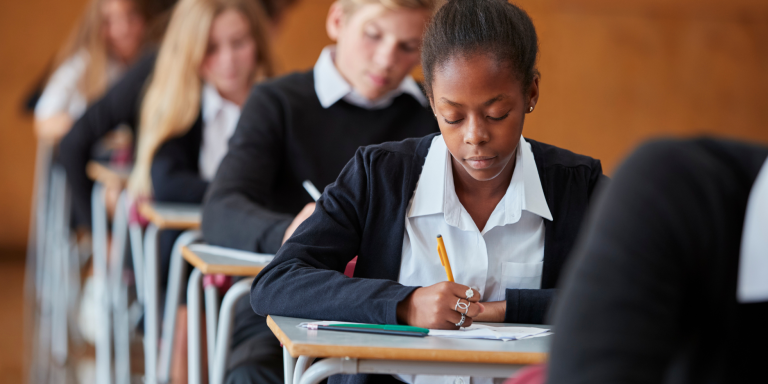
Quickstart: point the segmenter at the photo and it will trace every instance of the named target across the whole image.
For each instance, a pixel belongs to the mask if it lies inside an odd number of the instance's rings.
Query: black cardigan
[[[93,184],[85,174],[86,163],[90,160],[91,149],[99,139],[121,124],[125,124],[135,131],[138,123],[143,92],[152,74],[157,52],[151,52],[138,61],[115,86],[108,91],[104,97],[89,107],[83,117],[76,122],[71,130],[62,140],[60,160],[67,171],[67,176],[73,191],[74,211],[77,224],[90,226],[91,213],[90,194]],[[209,183],[199,176],[199,153],[202,142],[202,118],[200,113],[194,124],[185,135],[168,140],[158,150],[153,159],[151,173],[155,200],[160,201],[198,204],[202,202],[204,195]]]
[[[548,383],[744,383],[765,381],[765,349],[768,344],[768,303],[740,304],[736,299],[739,257],[746,205],[753,184],[768,154],[768,147],[722,140],[700,139],[659,141],[643,146],[621,166],[591,215],[573,256],[573,266],[564,277],[555,317],[556,329],[550,359]]]
[[[371,110],[358,107],[341,100],[326,109],[322,107],[315,92],[313,70],[301,73],[295,73],[261,83],[254,87],[244,106],[235,132],[229,142],[229,148],[209,189],[203,208],[202,229],[205,240],[212,244],[262,253],[275,253],[280,248],[286,228],[306,204],[314,201],[301,185],[304,180],[311,180],[319,190],[336,180],[340,172],[360,146],[400,140],[411,137],[419,137],[439,131],[432,112],[409,94],[401,94],[386,108]]]
[[[326,189],[310,218],[303,223],[279,251],[274,260],[254,280],[251,295],[251,306],[259,314],[384,324],[397,324],[396,306],[416,288],[398,284],[406,209],[412,197],[434,135],[361,148],[344,169],[336,182]],[[541,323],[554,292],[561,269],[567,258],[598,182],[603,178],[600,161],[549,145],[529,139],[547,202],[555,221],[545,221],[544,271],[541,290],[507,289],[507,310],[505,322]],[[358,255],[354,279],[343,276],[346,264]],[[365,382],[365,376],[343,381],[359,383]]]
[[[201,112],[193,125],[187,133],[180,137],[173,138],[163,143],[154,156],[151,168],[151,175],[153,187],[153,196],[156,201],[196,204],[201,204],[209,184],[210,183],[201,177],[199,169],[199,157],[202,140],[203,125]]]
[[[72,193],[74,219],[77,226],[91,227],[91,192],[93,188],[93,183],[86,174],[86,166],[91,157],[92,148],[102,137],[122,124],[129,126],[135,133],[140,109],[141,98],[145,85],[154,67],[157,53],[152,51],[140,59],[126,73],[103,97],[87,108],[83,116],[75,122],[70,131],[63,137],[59,148],[59,160],[65,169]]]

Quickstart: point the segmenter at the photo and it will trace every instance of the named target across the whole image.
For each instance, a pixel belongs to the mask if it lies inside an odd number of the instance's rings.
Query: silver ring
[[[461,314],[461,319],[458,324],[457,322],[455,325],[459,327],[461,327],[465,321],[466,316],[465,314]]]
[[[468,300],[474,296],[474,292],[472,288],[468,288],[466,292],[465,291],[466,297],[467,301]]]
[[[454,308],[454,311],[459,312],[459,309],[465,310],[465,314],[467,310],[468,312],[469,305],[461,302],[461,298],[460,297],[457,301],[457,303]]]
[[[469,307],[471,304],[471,302],[467,302],[469,303],[466,306],[466,308],[464,314],[466,315],[468,313]]]

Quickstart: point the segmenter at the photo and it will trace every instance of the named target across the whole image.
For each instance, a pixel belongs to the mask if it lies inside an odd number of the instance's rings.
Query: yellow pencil
[[[439,233],[437,236],[438,247],[437,248],[441,263],[444,267],[447,277],[448,281],[454,282],[454,280],[450,264],[445,247],[442,237]]]

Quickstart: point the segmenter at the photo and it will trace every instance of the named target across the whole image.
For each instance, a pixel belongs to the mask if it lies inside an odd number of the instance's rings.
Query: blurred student
[[[203,232],[206,242],[250,251],[275,253],[294,230],[312,211],[314,203],[302,186],[303,180],[309,180],[320,189],[333,182],[359,146],[426,135],[438,130],[424,94],[409,74],[418,63],[423,32],[434,8],[434,0],[340,0],[331,5],[326,22],[327,33],[337,44],[324,48],[312,70],[286,76],[260,84],[253,89],[246,104],[227,153],[208,192],[203,214]],[[282,382],[282,349],[263,318],[254,314],[246,299],[238,304],[228,383]],[[271,375],[261,367],[272,367]]]
[[[128,66],[135,61],[141,52],[145,37],[146,26],[148,21],[145,3],[141,0],[92,0],[77,28],[69,38],[57,56],[55,72],[51,75],[35,108],[35,130],[39,139],[56,142],[68,132],[72,125],[84,112],[87,106],[103,95],[107,89],[121,77]]]
[[[578,247],[555,312],[556,331],[549,361],[548,383],[735,383],[756,382],[763,376],[768,336],[768,298],[765,294],[768,275],[743,263],[751,257],[768,262],[768,148],[751,144],[711,139],[657,141],[641,146],[621,167],[592,214]],[[737,288],[746,282],[762,284],[763,298],[747,297]]]
[[[141,101],[138,94],[129,103],[142,103],[137,118],[140,127],[136,161],[127,187],[133,196],[168,202],[201,203],[206,189],[227,149],[227,142],[234,131],[240,115],[240,110],[255,83],[273,75],[273,69],[267,33],[267,20],[258,3],[252,0],[182,0],[175,11],[159,53],[146,90]]]
[[[181,0],[174,13],[142,100],[130,100],[141,105],[137,118],[140,127],[136,161],[128,185],[129,192],[135,198],[150,198],[157,201],[200,204],[207,188],[227,150],[227,142],[234,131],[243,105],[251,88],[255,83],[273,75],[273,69],[267,33],[268,22],[259,4],[252,0]],[[161,235],[161,287],[166,283],[172,245],[179,231],[164,231]],[[186,340],[186,333],[180,328],[176,339]],[[182,320],[186,317],[183,311],[178,315]],[[182,374],[186,374],[186,369],[178,369]]]
[[[525,11],[503,0],[452,0],[438,11],[425,34],[422,58],[428,97],[442,134],[360,148],[333,185],[327,188],[311,215],[277,253],[275,260],[258,275],[252,287],[251,304],[256,313],[380,324],[406,324],[424,328],[451,329],[470,326],[475,321],[523,323],[542,323],[555,294],[560,271],[568,256],[597,185],[604,179],[600,161],[522,137],[525,116],[533,112],[539,99],[538,47],[535,27]],[[398,379],[411,383],[492,383],[490,378],[402,375]],[[399,382],[392,376],[333,376],[328,383],[370,383]],[[456,283],[448,281],[437,251],[437,234],[442,236]],[[343,276],[346,263],[358,256],[354,279]]]
[[[255,87],[246,104],[228,153],[213,182],[204,207],[202,228],[206,242],[256,252],[275,253],[295,229],[312,211],[314,203],[301,184],[307,179],[320,189],[333,182],[359,146],[425,135],[437,131],[435,120],[428,108],[428,101],[415,81],[409,74],[418,63],[423,31],[432,13],[434,0],[341,0],[331,4],[326,23],[328,35],[337,44],[325,48],[312,70],[282,77]]]
[[[81,118],[75,122],[72,129],[62,140],[60,147],[60,160],[66,170],[73,197],[73,215],[77,226],[91,228],[91,215],[90,194],[94,184],[87,176],[85,172],[86,165],[91,158],[92,149],[98,141],[120,125],[126,125],[135,131],[140,123],[142,101],[148,89],[158,56],[157,51],[152,51],[140,58],[108,92],[87,109]],[[164,99],[154,107],[164,112],[164,117],[170,118],[172,122],[184,122],[181,127],[165,128],[167,133],[184,133],[199,121],[200,113],[200,101],[203,95],[204,81],[198,74],[197,83],[192,82],[181,84],[164,92],[176,92],[180,86],[186,91],[198,91],[182,94],[185,99]],[[188,54],[201,58],[208,48],[204,43],[208,41],[209,30],[189,26],[179,19],[175,28],[195,30],[184,38],[185,50],[190,50],[192,46],[199,50]],[[265,49],[268,43],[267,33],[262,33],[253,28],[254,38],[258,37],[256,44],[257,50]],[[174,59],[167,59],[163,69],[167,71],[169,66],[176,65],[173,69],[188,68],[185,63],[168,64]],[[271,1],[249,0],[247,7],[252,8]],[[267,19],[266,26],[257,26],[258,29],[273,29],[271,20]],[[205,7],[192,1],[187,7]],[[281,13],[273,13],[276,18],[280,18]],[[158,79],[158,83],[170,79]],[[191,103],[181,106],[177,103]],[[197,190],[189,193],[202,193]],[[155,94],[160,92],[156,86]],[[163,142],[172,136],[163,138]],[[264,70],[268,67],[259,68]]]

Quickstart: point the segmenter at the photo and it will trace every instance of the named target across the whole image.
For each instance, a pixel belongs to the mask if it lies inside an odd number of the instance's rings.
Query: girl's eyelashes
[[[497,117],[488,116],[488,118],[494,121],[499,121],[504,120],[507,116],[508,118],[509,112],[506,113],[506,114],[502,116],[497,118]]]
[[[453,121],[450,121],[444,118],[444,121],[448,124],[456,124],[462,121],[463,119],[464,118]]]

